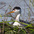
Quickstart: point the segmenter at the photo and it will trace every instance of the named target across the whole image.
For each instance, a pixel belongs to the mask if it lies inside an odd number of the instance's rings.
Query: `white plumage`
[[[20,21],[19,20],[20,15],[19,13],[16,17],[15,21]],[[20,27],[20,23],[16,22],[14,22],[14,24],[12,25],[17,26],[19,25]]]

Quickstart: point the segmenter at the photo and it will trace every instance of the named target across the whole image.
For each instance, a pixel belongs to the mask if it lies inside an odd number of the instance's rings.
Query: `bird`
[[[22,9],[18,6],[17,6],[13,8],[13,11],[9,12],[8,13],[8,14],[13,13],[15,13],[16,18],[15,18],[15,22],[13,22],[12,24],[15,26],[22,26],[24,24],[18,23],[21,22],[25,22],[23,23],[31,24],[29,22],[22,20],[20,20],[21,10]],[[20,21],[18,22],[16,22],[16,21]],[[25,24],[24,26],[26,26]]]

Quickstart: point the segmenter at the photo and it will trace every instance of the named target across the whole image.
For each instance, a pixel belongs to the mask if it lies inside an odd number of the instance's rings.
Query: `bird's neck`
[[[16,18],[14,19],[17,21],[19,21],[20,14],[17,14]]]

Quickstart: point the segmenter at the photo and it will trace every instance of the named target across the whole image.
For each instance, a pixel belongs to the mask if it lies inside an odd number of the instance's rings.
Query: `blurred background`
[[[1,21],[4,20],[4,19],[8,21],[10,21],[12,19],[14,20],[14,17],[15,17],[15,13],[13,13],[11,15],[9,14],[9,15],[4,15],[9,12],[12,11],[12,10],[15,6],[18,6],[21,7],[21,15],[20,18],[21,20],[27,21],[29,22],[32,21],[32,23],[34,23],[34,0],[0,0],[0,23]],[[12,23],[10,22],[10,24]],[[12,15],[12,16],[11,16]]]

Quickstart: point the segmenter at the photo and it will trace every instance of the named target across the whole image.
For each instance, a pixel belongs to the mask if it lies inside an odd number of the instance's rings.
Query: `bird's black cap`
[[[19,7],[14,7],[13,10],[17,9],[18,11],[19,9],[21,14],[21,8]]]
[[[13,10],[17,9],[21,10],[21,8],[19,7],[14,7]]]

